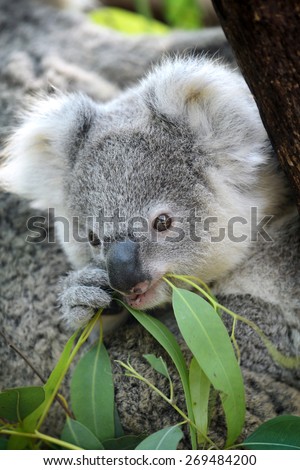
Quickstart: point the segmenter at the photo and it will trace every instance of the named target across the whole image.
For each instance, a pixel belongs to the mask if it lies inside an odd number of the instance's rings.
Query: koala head
[[[254,101],[242,77],[222,64],[204,58],[166,60],[137,85],[107,104],[97,104],[81,94],[66,95],[60,94],[37,101],[25,116],[20,126],[12,136],[6,148],[7,159],[0,173],[0,180],[5,188],[31,200],[33,206],[43,209],[54,207],[58,215],[77,220],[84,239],[80,242],[68,241],[63,245],[74,265],[78,267],[92,259],[106,266],[111,287],[124,295],[128,303],[134,307],[149,309],[170,299],[170,290],[161,278],[167,273],[195,275],[207,282],[219,279],[244,259],[251,244],[250,207],[256,207],[259,218],[267,213],[274,214],[285,196],[285,184],[276,162]],[[234,218],[235,224],[233,238],[228,233],[228,226]]]

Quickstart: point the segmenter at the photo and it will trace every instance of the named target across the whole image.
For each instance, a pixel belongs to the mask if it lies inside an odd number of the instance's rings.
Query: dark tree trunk
[[[234,51],[239,66],[255,98],[264,124],[276,153],[294,188],[299,210],[300,208],[300,64],[300,0],[212,0],[226,36]]]

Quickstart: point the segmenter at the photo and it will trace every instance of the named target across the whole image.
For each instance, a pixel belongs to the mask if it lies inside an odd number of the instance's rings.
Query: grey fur
[[[71,272],[68,276],[62,283],[61,288],[60,302],[62,303],[62,312],[65,318],[72,317],[77,325],[86,322],[87,316],[89,320],[94,314],[95,309],[109,305],[111,301],[111,296],[98,286],[108,286],[108,277],[105,270],[98,269],[92,266],[87,266],[80,270]]]
[[[79,216],[80,222],[90,215],[96,216],[100,206],[107,212],[120,208],[126,219],[139,214],[151,221],[158,211],[170,211],[184,217],[188,208],[195,205],[199,215],[247,216],[250,205],[259,206],[259,218],[267,214],[275,215],[269,229],[274,242],[257,241],[243,244],[209,244],[204,231],[202,244],[187,240],[169,245],[146,242],[140,246],[139,256],[153,278],[166,270],[181,274],[198,274],[210,283],[224,305],[258,323],[270,339],[287,355],[299,355],[300,333],[298,271],[299,228],[287,183],[271,152],[255,106],[242,79],[236,73],[203,59],[179,59],[165,62],[139,84],[118,96],[119,90],[141,77],[152,62],[158,60],[163,49],[183,51],[197,43],[214,50],[221,44],[227,49],[220,31],[173,35],[155,40],[148,38],[133,39],[93,27],[80,14],[62,13],[26,1],[14,2],[16,8],[12,11],[11,2],[0,0],[3,25],[0,50],[1,70],[0,100],[1,112],[1,136],[7,137],[16,123],[15,114],[27,95],[46,88],[48,77],[63,90],[77,94],[58,93],[34,102],[7,146],[8,162],[17,162],[9,177],[2,171],[2,179],[11,190],[30,199],[39,208],[55,207],[58,216]],[[34,362],[37,367],[46,377],[56,362],[68,335],[57,305],[57,284],[62,274],[71,270],[66,257],[56,244],[26,244],[26,220],[37,211],[28,208],[27,203],[10,194],[1,193],[1,219],[2,223],[1,264],[1,328]],[[246,383],[248,408],[246,434],[263,420],[282,413],[300,413],[299,371],[291,371],[278,366],[270,359],[264,346],[250,329],[240,324],[237,335],[241,345],[243,371]],[[107,290],[94,289],[97,284],[107,288],[108,277],[104,271],[106,251],[73,243],[64,247],[74,268],[60,283],[64,315],[75,325],[87,322],[95,306],[106,306],[111,299]],[[115,365],[116,397],[124,427],[131,432],[150,432],[176,421],[176,415],[143,385],[123,376]],[[106,339],[112,359],[126,360],[130,355],[133,365],[162,388],[167,388],[167,383],[146,366],[141,354],[160,350],[153,340],[137,325],[130,323]],[[2,365],[0,374],[2,387],[38,382],[3,342],[1,347]],[[224,424],[217,413],[214,417],[216,437],[220,442],[224,436]],[[58,434],[61,423],[55,415],[48,423],[50,433]],[[168,301],[169,292],[162,284],[156,294],[156,301]],[[176,332],[174,321],[170,315],[163,315],[164,321]],[[177,387],[178,403],[183,401],[181,390]],[[125,235],[107,231],[105,237]],[[101,105],[96,101],[108,101],[115,96],[113,101]],[[89,98],[77,92],[89,93]]]

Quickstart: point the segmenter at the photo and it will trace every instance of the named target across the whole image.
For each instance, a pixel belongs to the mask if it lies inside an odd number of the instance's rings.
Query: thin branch
[[[3,331],[0,330],[0,334],[6,342],[9,348],[10,348],[14,351],[20,356],[39,378],[41,381],[41,382],[45,384],[46,382],[46,380],[42,375],[35,367],[32,363],[17,346],[10,341],[6,336]]]

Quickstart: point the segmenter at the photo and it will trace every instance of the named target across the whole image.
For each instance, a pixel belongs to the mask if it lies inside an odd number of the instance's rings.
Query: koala
[[[188,352],[168,311],[172,291],[162,279],[167,273],[197,276],[209,284],[221,303],[257,323],[284,355],[299,356],[300,330],[298,269],[299,223],[289,184],[274,154],[251,93],[238,71],[207,54],[187,53],[187,47],[197,43],[200,51],[220,49],[226,57],[227,47],[219,30],[176,34],[154,41],[148,37],[131,39],[88,25],[81,15],[36,5],[26,0],[12,16],[10,3],[0,0],[8,26],[13,19],[17,28],[4,27],[7,47],[0,50],[3,80],[0,86],[2,163],[0,170],[0,184],[3,189],[2,234],[11,234],[3,242],[1,261],[5,267],[1,307],[4,330],[19,336],[24,349],[36,352],[38,365],[47,372],[52,368],[67,337],[63,324],[73,329],[85,325],[99,308],[105,308],[106,341],[112,359],[126,360],[130,354],[133,364],[145,369],[140,354],[160,350],[141,328],[131,323],[124,325],[124,312],[114,313],[113,300],[116,295],[130,306],[156,314],[158,308],[166,306],[161,318],[178,337],[187,356]],[[300,413],[299,370],[288,370],[274,362],[259,339],[247,325],[239,324],[236,332],[241,341],[241,360],[248,396],[247,433],[259,422],[280,413]],[[125,428],[131,432],[154,432],[156,426],[174,422],[173,414],[147,394],[142,383],[134,386],[131,379],[125,380],[115,366],[116,402],[121,405],[120,415]],[[25,222],[30,216],[44,214],[50,207],[52,211],[56,235],[61,247],[25,243]],[[19,362],[14,359],[6,360],[6,349],[3,355],[14,377],[9,385],[20,385]],[[65,321],[61,322],[55,304],[58,277],[60,310]],[[176,57],[161,58],[163,50],[178,51]],[[45,93],[49,76],[58,90]],[[144,375],[156,382],[161,380],[147,369]],[[15,118],[16,110],[25,109],[20,119]],[[216,430],[224,428],[216,416]],[[51,424],[51,431],[58,432],[57,425]],[[31,201],[30,211],[23,200]],[[20,283],[13,282],[19,272]],[[28,41],[19,43],[24,34]]]
[[[137,85],[107,104],[98,104],[81,94],[60,94],[39,100],[26,115],[6,147],[7,159],[0,173],[1,182],[8,190],[32,201],[33,207],[44,210],[51,207],[59,219],[65,218],[75,231],[75,224],[83,240],[76,241],[73,234],[65,241],[64,225],[57,221],[58,235],[68,258],[75,269],[64,281],[61,297],[63,316],[76,327],[84,325],[99,307],[108,308],[112,298],[108,289],[119,293],[128,306],[145,310],[152,309],[171,300],[171,288],[161,279],[168,273],[198,276],[207,283],[217,283],[226,289],[227,276],[245,262],[255,248],[253,239],[259,235],[251,232],[251,208],[256,208],[258,221],[271,214],[276,225],[281,226],[283,204],[293,217],[289,188],[273,154],[253,99],[240,75],[221,64],[203,57],[167,60],[155,68]],[[219,236],[234,217],[239,219],[235,235]],[[196,220],[203,221],[198,233]],[[143,224],[140,230],[135,224]]]

